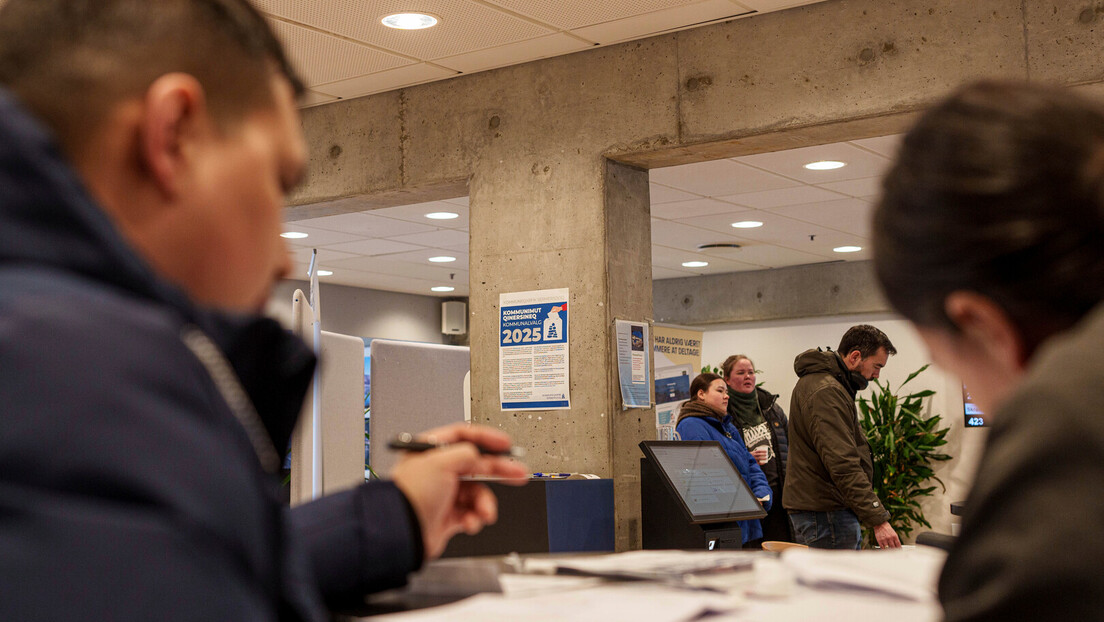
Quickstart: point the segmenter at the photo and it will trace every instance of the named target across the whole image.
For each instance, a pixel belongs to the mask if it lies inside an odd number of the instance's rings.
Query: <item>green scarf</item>
[[[728,411],[737,427],[743,429],[749,428],[763,423],[764,419],[759,409],[757,391],[745,394],[728,388],[729,401],[728,406]]]

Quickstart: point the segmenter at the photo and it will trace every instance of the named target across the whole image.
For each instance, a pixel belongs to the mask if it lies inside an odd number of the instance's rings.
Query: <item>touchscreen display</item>
[[[763,517],[765,513],[745,482],[717,442],[644,442],[643,446],[658,465],[695,520],[740,519]]]

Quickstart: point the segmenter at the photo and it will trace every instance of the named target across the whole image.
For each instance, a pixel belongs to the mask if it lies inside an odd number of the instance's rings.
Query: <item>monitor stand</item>
[[[702,524],[693,524],[686,513],[654,463],[647,458],[640,458],[641,477],[642,543],[644,549],[674,549],[697,550],[742,549],[742,537],[740,528],[737,521]]]

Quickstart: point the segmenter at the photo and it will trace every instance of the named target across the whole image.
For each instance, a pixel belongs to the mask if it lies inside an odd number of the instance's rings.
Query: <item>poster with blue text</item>
[[[569,347],[568,288],[500,294],[499,361],[500,401],[502,410],[545,410],[570,408],[569,383]]]

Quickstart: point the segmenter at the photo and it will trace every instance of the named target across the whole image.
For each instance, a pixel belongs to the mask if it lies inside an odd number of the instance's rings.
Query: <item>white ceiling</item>
[[[901,136],[895,135],[651,170],[650,174],[653,279],[660,279],[781,267],[833,261],[869,259],[869,214],[881,176],[889,165]],[[427,295],[468,296],[468,200],[464,198],[298,221],[285,224],[285,230],[309,233],[307,238],[288,241],[295,253],[295,278],[305,278],[312,248],[318,248],[320,266],[335,273],[322,279],[337,284]],[[802,165],[819,160],[842,160],[848,166],[830,171],[807,171]],[[449,211],[460,215],[456,220],[428,220],[425,213]],[[740,249],[698,250],[699,244],[736,243]],[[731,222],[756,220],[765,224],[757,229],[733,229]],[[861,252],[842,254],[832,250],[845,244],[863,247]],[[455,263],[428,263],[429,256],[456,256]],[[444,285],[456,287],[454,292],[434,294],[429,288]],[[704,268],[685,268],[681,263],[696,260],[709,262]]]
[[[287,47],[289,56],[309,88],[304,106],[352,98],[471,73],[656,35],[667,32],[818,2],[822,0],[254,0]],[[441,18],[438,26],[422,31],[398,31],[382,26],[381,17],[403,11],[426,12]]]
[[[255,0],[283,41],[310,90],[303,105],[317,105],[471,73],[776,10],[814,3],[822,0],[372,0]],[[843,255],[831,251],[841,245],[867,246],[867,217],[880,175],[888,164],[897,137],[886,137],[653,170],[651,174],[653,277],[658,279],[869,258],[869,250]],[[345,285],[429,295],[431,286],[453,285],[455,291],[437,296],[468,295],[468,242],[467,198],[300,221],[285,228],[310,234],[308,238],[288,241],[295,254],[295,277],[304,279],[312,248],[318,248],[321,267],[335,272],[324,280]],[[414,10],[438,15],[440,25],[424,31],[397,31],[381,26],[380,18],[391,13]],[[848,162],[842,170],[816,172],[804,170],[802,164],[825,158]],[[451,221],[427,220],[424,213],[449,210],[461,216]],[[701,243],[739,243],[742,248],[699,251]],[[765,222],[762,228],[738,230],[729,226],[740,219]],[[692,259],[710,262],[705,268],[685,268],[681,264]],[[451,263],[429,263],[428,257],[445,255],[457,258]]]

